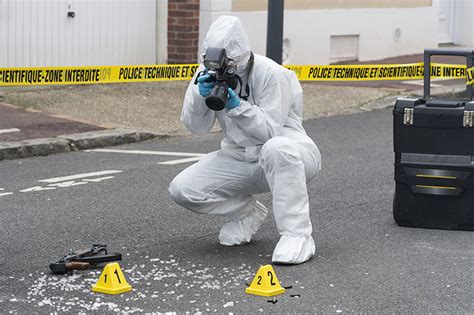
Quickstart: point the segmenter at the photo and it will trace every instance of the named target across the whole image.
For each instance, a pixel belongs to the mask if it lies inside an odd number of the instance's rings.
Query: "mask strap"
[[[248,62],[249,67],[248,68],[248,76],[246,81],[245,92],[246,95],[242,95],[242,85],[241,83],[241,88],[239,93],[239,97],[246,101],[247,101],[250,94],[250,89],[248,83],[250,76],[250,74],[254,64],[254,55],[252,51]]]

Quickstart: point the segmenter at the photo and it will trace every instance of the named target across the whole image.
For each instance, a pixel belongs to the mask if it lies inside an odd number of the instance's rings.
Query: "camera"
[[[232,63],[232,59],[228,58],[226,54],[226,50],[223,48],[209,47],[206,51],[203,64],[206,68],[206,70],[200,72],[195,80],[194,84],[198,83],[197,79],[201,76],[207,74],[211,77],[205,82],[216,82],[210,93],[206,98],[205,103],[211,110],[218,111],[224,109],[228,98],[228,90],[229,86],[233,91],[240,85],[242,91],[242,78],[236,73],[234,65]]]

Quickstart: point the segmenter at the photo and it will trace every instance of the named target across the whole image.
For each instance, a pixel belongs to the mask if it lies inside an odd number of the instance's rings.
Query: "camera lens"
[[[221,84],[216,84],[205,101],[207,106],[211,109],[215,111],[219,111],[225,108],[225,104],[226,104],[228,98],[227,93],[227,88]]]

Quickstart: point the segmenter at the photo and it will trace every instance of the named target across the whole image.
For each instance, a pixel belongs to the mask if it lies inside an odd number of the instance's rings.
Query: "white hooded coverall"
[[[248,82],[251,91],[247,102],[241,98],[239,107],[215,111],[208,108],[193,79],[187,89],[180,119],[193,134],[204,134],[210,132],[217,118],[225,137],[221,143],[221,150],[207,154],[198,162],[178,174],[170,184],[169,191],[173,201],[195,213],[221,215],[233,220],[221,228],[219,237],[221,244],[230,246],[248,243],[267,215],[267,209],[255,199],[254,195],[271,191],[273,198],[273,213],[281,238],[273,253],[272,262],[295,264],[307,261],[314,255],[315,250],[309,213],[309,203],[306,184],[313,179],[322,166],[320,152],[312,140],[307,136],[302,124],[303,102],[303,91],[295,74],[264,56],[256,55],[251,73],[248,75],[248,62],[251,52],[248,38],[238,18],[229,16],[221,16],[211,26],[203,43],[202,56],[208,47],[226,48],[227,56],[235,61],[238,73]],[[196,73],[203,69],[202,64]]]

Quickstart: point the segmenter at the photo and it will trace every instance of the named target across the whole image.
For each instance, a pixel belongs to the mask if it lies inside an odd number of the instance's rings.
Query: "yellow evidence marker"
[[[285,293],[285,289],[281,286],[277,278],[274,270],[271,265],[265,265],[260,267],[257,273],[249,287],[244,291],[248,294],[250,294],[268,297],[277,295]]]
[[[118,294],[130,291],[133,289],[127,282],[118,263],[116,262],[114,263],[110,263],[105,266],[101,274],[97,283],[92,287],[92,291],[101,293],[112,294]]]

